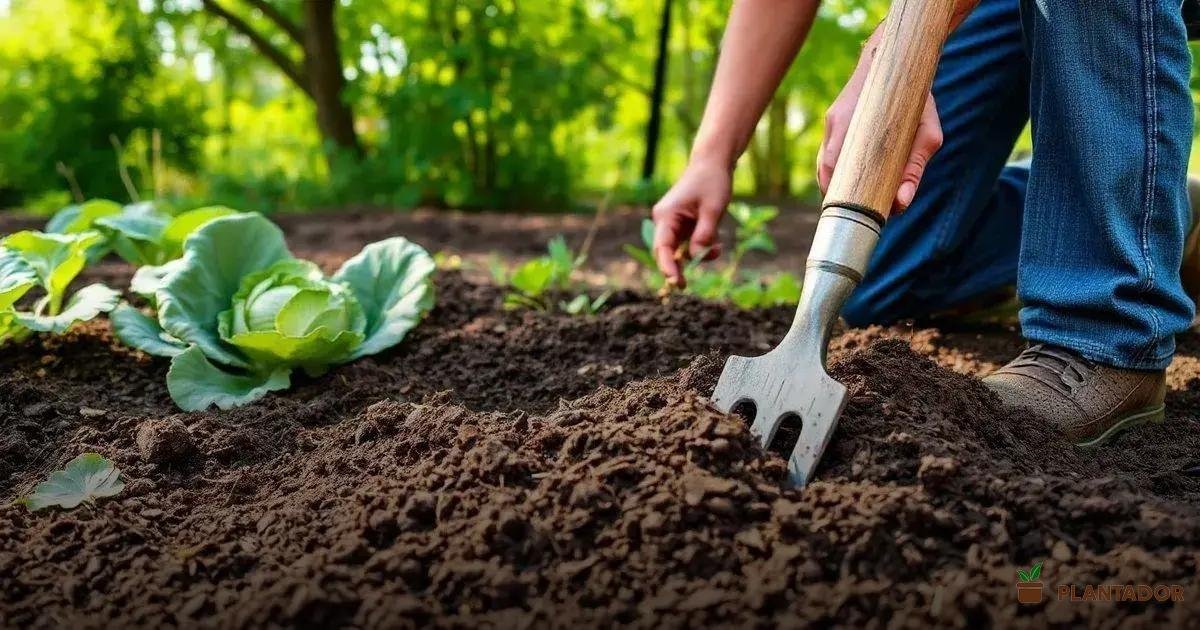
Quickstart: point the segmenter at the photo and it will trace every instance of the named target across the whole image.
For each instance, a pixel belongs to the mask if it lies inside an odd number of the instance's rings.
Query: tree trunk
[[[223,20],[230,28],[248,38],[255,48],[313,101],[316,109],[318,128],[324,141],[359,155],[363,152],[354,127],[354,118],[351,106],[343,100],[346,81],[343,72],[335,20],[336,0],[303,0],[304,26],[297,25],[267,0],[245,0],[277,26],[303,51],[303,63],[299,64],[283,49],[274,44],[269,37],[217,0],[200,0],[205,10]]]
[[[645,145],[646,151],[642,171],[642,180],[651,180],[655,174],[658,146],[662,124],[662,110],[667,78],[667,63],[669,52],[669,40],[671,25],[671,12],[673,0],[663,0],[663,7],[658,38],[657,57],[655,65],[654,82],[650,100],[650,116],[646,130]]]
[[[790,194],[790,176],[791,172],[790,147],[787,125],[788,98],[782,89],[772,100],[768,112],[766,163],[767,173],[765,194],[772,199],[782,199]]]
[[[304,42],[305,64],[304,69],[308,77],[309,92],[316,106],[317,120],[322,137],[340,148],[349,150],[359,156],[362,152],[355,129],[352,109],[343,99],[346,82],[343,71],[339,45],[334,16],[335,0],[307,0],[303,3],[305,18]]]

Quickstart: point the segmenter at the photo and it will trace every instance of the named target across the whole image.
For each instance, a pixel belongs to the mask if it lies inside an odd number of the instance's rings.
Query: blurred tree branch
[[[295,22],[289,18],[281,11],[271,4],[266,0],[247,0],[249,3],[288,34],[297,44],[303,45],[305,34],[303,29]]]
[[[621,71],[614,67],[602,56],[597,56],[592,58],[593,64],[598,68],[608,75],[616,82],[640,93],[648,98],[652,96],[652,88],[644,85],[622,73]]]
[[[298,87],[311,97],[313,95],[311,86],[301,65],[296,62],[268,40],[266,36],[261,33],[242,18],[227,9],[215,0],[201,0],[203,6],[207,11],[223,20],[232,28],[248,38],[258,51],[266,57],[275,65]]]
[[[313,101],[316,107],[317,122],[323,138],[359,157],[363,153],[354,125],[354,114],[350,104],[343,99],[346,84],[335,22],[336,3],[332,0],[306,0],[301,4],[305,16],[303,25],[297,24],[267,0],[244,0],[286,33],[302,51],[302,61],[298,62],[270,41],[266,35],[216,0],[201,0],[202,5],[207,12],[221,19],[232,29],[247,37],[258,51],[272,63]]]

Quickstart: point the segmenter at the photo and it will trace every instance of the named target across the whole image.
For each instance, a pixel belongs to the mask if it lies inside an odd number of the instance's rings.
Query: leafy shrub
[[[92,284],[68,296],[68,287],[87,264],[89,250],[104,239],[99,233],[93,232],[72,235],[50,234],[34,231],[23,231],[12,234],[0,241],[0,342],[23,339],[33,332],[63,333],[77,321],[86,321],[114,308],[119,298],[119,293],[101,284]],[[18,302],[36,288],[44,294],[32,304],[29,310],[19,310]]]
[[[789,273],[779,273],[769,277],[742,268],[743,257],[754,250],[774,254],[777,246],[769,233],[769,225],[778,215],[777,208],[766,206],[752,206],[742,203],[730,204],[729,213],[737,224],[734,250],[725,265],[714,268],[701,264],[703,254],[684,266],[685,292],[708,300],[727,301],[745,309],[795,304],[800,299],[801,285],[797,277]],[[644,281],[651,290],[663,290],[666,281],[658,269],[653,254],[654,223],[647,218],[643,222],[641,232],[642,246],[625,244],[624,251],[640,264]]]
[[[140,269],[132,290],[149,296],[157,311],[153,318],[126,304],[112,313],[115,334],[126,344],[151,354],[173,358],[166,382],[173,400],[184,410],[201,410],[213,405],[226,409],[252,402],[269,392],[289,388],[291,374],[297,367],[316,377],[332,366],[381,352],[399,343],[433,305],[431,278],[435,263],[424,249],[400,237],[369,244],[328,279],[315,264],[291,257],[279,228],[259,214],[237,214],[210,221],[185,240],[183,257],[162,266]]]

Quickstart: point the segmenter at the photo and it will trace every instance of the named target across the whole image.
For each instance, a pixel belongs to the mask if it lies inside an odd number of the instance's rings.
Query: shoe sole
[[[1098,437],[1082,442],[1076,442],[1077,446],[1083,448],[1094,448],[1102,445],[1117,435],[1129,429],[1145,424],[1163,422],[1165,417],[1165,404],[1137,412],[1126,417],[1115,424]]]

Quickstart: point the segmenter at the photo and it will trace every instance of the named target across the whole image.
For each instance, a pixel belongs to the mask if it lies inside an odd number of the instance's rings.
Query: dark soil
[[[1186,472],[1200,465],[1200,340],[1186,336],[1171,372],[1168,422],[1130,433],[1100,452],[1082,453],[1035,420],[1004,412],[973,376],[997,366],[1022,347],[1013,331],[948,332],[902,328],[847,331],[832,342],[833,375],[850,387],[851,399],[815,483],[802,490],[784,488],[784,460],[758,447],[739,418],[719,414],[705,402],[727,353],[761,354],[785,332],[791,315],[786,309],[748,313],[680,297],[668,302],[624,292],[600,316],[578,317],[501,310],[499,289],[444,272],[438,277],[439,307],[400,347],[235,411],[184,414],[172,407],[164,386],[166,362],[117,348],[104,322],[0,351],[0,499],[7,503],[82,451],[99,451],[121,467],[128,485],[118,497],[69,512],[0,507],[0,627],[612,626],[669,627],[807,625],[857,627],[991,626],[1200,627],[1200,477]],[[1182,586],[1185,602],[1058,602],[1055,588],[1073,584],[1159,584]],[[1015,572],[1043,560],[1044,603],[1017,605]]]

